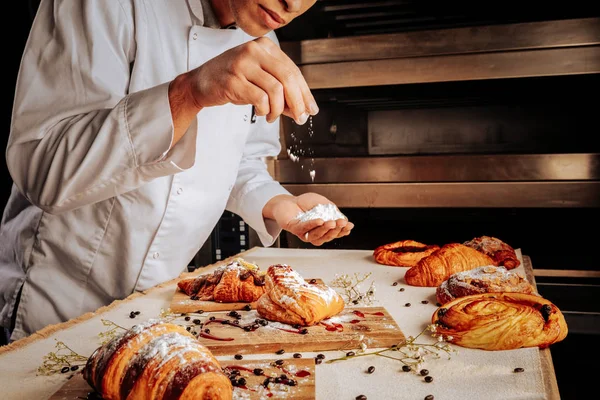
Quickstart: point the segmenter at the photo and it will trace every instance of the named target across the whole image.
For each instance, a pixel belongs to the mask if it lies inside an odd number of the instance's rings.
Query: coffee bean
[[[295,380],[291,379],[289,379],[287,384],[290,386],[296,386],[297,384],[297,382]]]
[[[424,300],[420,302],[423,304],[427,304],[430,302],[428,300]]]
[[[355,356],[355,352],[351,351],[349,352],[348,353],[347,351],[346,356],[349,357]]]
[[[524,372],[524,368],[518,367],[519,368],[515,368],[514,371],[515,373]]]
[[[302,358],[302,354],[298,353],[294,353],[293,356],[295,358]]]
[[[201,324],[201,320],[199,319],[194,319],[193,322],[194,324],[199,325]]]
[[[392,286],[397,286],[398,284],[398,282],[393,282]]]
[[[239,360],[243,359],[243,356],[241,354],[237,354],[233,357],[235,357],[235,359]]]
[[[316,284],[317,282],[317,280],[316,279],[312,279],[308,282],[311,284]]]
[[[284,364],[284,360],[283,360],[279,359],[281,360],[276,360],[275,363],[276,365],[280,366]]]
[[[363,395],[359,395],[358,397],[357,395],[355,399],[358,400],[367,400],[367,396]]]
[[[405,288],[400,288],[399,290],[400,292],[404,292],[405,290]]]
[[[375,367],[373,366],[369,366],[367,370],[368,373],[370,374],[374,372],[375,371]]]
[[[66,366],[61,369],[61,373],[65,373],[69,371],[70,369],[70,368]]]
[[[203,314],[204,312],[204,310],[197,310],[196,313],[199,314]]]
[[[73,371],[74,371],[78,370],[79,366],[75,365],[73,366],[71,366],[70,370]]]
[[[255,368],[253,371],[254,375],[261,376],[262,374],[263,376],[264,370],[259,368]]]
[[[410,307],[411,305],[411,303],[406,303],[405,305],[406,307]]]
[[[190,321],[191,319],[191,317],[187,316],[183,319],[186,321]]]
[[[423,379],[427,382],[428,382],[428,383],[433,381],[433,377],[429,376],[427,376]]]
[[[423,399],[426,400],[434,400],[434,396],[432,395],[428,395]]]
[[[210,329],[206,328],[204,331],[205,333],[210,334]]]
[[[420,369],[420,374],[423,376],[427,376],[429,373],[430,372],[426,369],[422,369],[421,371]]]
[[[284,354],[285,352],[285,350],[283,349],[279,349],[281,350],[276,351],[276,354]]]
[[[299,333],[304,335],[307,334],[308,334],[308,329],[306,328],[304,328],[300,330]]]
[[[237,380],[238,387],[239,386],[245,386],[247,382],[246,378],[242,377]]]
[[[321,364],[323,360],[320,358],[316,358],[315,360],[315,364]]]
[[[403,365],[402,368],[402,369],[404,372],[408,372],[411,371],[411,367],[407,365]]]
[[[134,311],[135,315],[139,315],[142,313],[139,311],[135,311],[135,313]]]
[[[251,311],[252,308],[250,304],[246,304],[248,305],[245,305],[243,309],[246,311]]]
[[[324,359],[326,358],[325,355],[320,353],[321,354],[317,354],[316,358],[320,359]]]

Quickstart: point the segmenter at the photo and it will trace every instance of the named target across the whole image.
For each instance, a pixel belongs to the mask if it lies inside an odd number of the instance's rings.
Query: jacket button
[[[248,115],[244,115],[243,117],[243,121],[247,121],[248,119]]]
[[[183,187],[182,189],[181,187],[177,189],[176,193],[179,195],[183,192]]]
[[[192,37],[194,39],[192,40],[197,40],[198,36],[197,32],[196,34],[195,32]]]
[[[154,252],[152,257],[155,259],[158,259],[160,255],[159,256],[159,252]]]

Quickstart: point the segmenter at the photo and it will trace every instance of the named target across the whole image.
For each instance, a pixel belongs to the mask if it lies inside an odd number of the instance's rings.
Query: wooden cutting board
[[[299,329],[288,325],[272,322],[253,331],[246,331],[240,327],[252,325],[257,318],[262,319],[256,310],[248,311],[236,311],[243,317],[238,321],[239,326],[226,325],[221,323],[223,319],[231,321],[236,320],[225,312],[204,313],[199,315],[190,314],[188,323],[192,330],[199,332],[209,328],[208,334],[222,340],[199,336],[198,339],[216,355],[254,354],[273,353],[282,349],[288,352],[321,351],[348,349],[358,349],[362,339],[369,348],[380,347],[389,347],[404,340],[405,336],[396,323],[384,307],[357,307],[346,309],[336,316],[317,325],[306,328],[307,334],[299,334]],[[178,316],[176,323],[181,323],[182,317]],[[209,321],[210,317],[216,317],[215,321]],[[194,325],[194,319],[198,324]]]
[[[222,303],[211,301],[191,300],[188,295],[176,288],[169,307],[172,312],[183,313],[194,312],[200,310],[207,312],[208,311],[219,311],[242,310],[249,304],[253,308],[255,308],[256,302],[250,303],[241,302],[231,303]],[[313,282],[323,284],[322,279],[315,278]],[[306,279],[307,283],[313,279]]]
[[[267,398],[280,398],[279,394],[286,391],[286,398],[301,400],[315,400],[315,363],[313,358],[301,359],[285,359],[284,365],[276,366],[272,363],[276,360],[246,360],[221,362],[222,367],[228,369],[238,369],[241,377],[246,378],[246,386],[234,388],[234,398],[256,400]],[[78,400],[87,399],[92,390],[81,373],[77,373],[71,378],[55,393],[48,400]],[[269,384],[269,390],[261,386],[267,376],[279,377],[282,373],[295,380],[297,384],[293,386],[276,383]],[[264,375],[256,375],[252,372],[256,367],[264,370]]]

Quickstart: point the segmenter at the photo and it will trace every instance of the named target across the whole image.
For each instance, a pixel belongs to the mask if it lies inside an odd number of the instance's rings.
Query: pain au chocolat
[[[240,258],[238,258],[224,266],[218,267],[213,273],[203,274],[197,277],[182,279],[177,283],[179,290],[185,293],[195,300],[212,301],[224,303],[241,302],[256,302],[265,292],[264,272],[260,271],[259,267]]]
[[[520,262],[515,251],[511,246],[499,239],[491,236],[481,236],[465,242],[463,244],[481,252],[491,257],[494,261],[494,265],[503,266],[508,270],[513,269],[519,266]]]
[[[456,298],[474,294],[492,292],[515,292],[531,294],[535,292],[534,288],[521,272],[511,271],[502,266],[498,266],[488,265],[456,273],[451,276],[436,288],[436,298],[438,303],[443,304],[450,302]]]
[[[412,240],[403,240],[397,242],[383,245],[376,248],[373,253],[374,258],[377,263],[390,266],[411,267],[415,266],[418,262],[418,261],[434,252],[436,250],[440,248],[438,245],[428,245]]]
[[[454,273],[469,270],[481,266],[490,265],[494,265],[494,261],[490,257],[483,253],[472,248],[459,243],[451,243],[443,246],[428,256],[421,259],[416,265],[407,270],[404,277],[407,284],[414,286],[437,287]]]
[[[231,400],[233,396],[233,386],[210,351],[182,326],[155,320],[151,320],[135,326],[96,349],[87,361],[83,371],[83,377],[92,388],[106,400],[165,400],[174,399],[185,400],[189,399],[208,400]]]
[[[342,297],[332,288],[322,283],[311,283],[302,278],[299,273],[287,265],[270,265],[265,276],[266,290],[265,294],[258,300],[256,308],[258,313],[266,319],[292,325],[311,326],[340,313],[345,308],[345,303]]]
[[[521,293],[481,293],[457,298],[437,309],[432,318],[432,322],[436,327],[436,335],[441,335],[447,341],[463,347],[487,350],[508,350],[529,347],[545,348],[564,339],[568,332],[567,324],[561,311],[553,303],[537,295]]]

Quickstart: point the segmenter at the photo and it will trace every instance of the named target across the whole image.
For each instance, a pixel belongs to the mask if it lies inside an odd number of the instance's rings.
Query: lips
[[[260,8],[262,16],[264,22],[268,27],[272,29],[276,29],[285,24],[285,20],[284,20],[276,13],[266,8],[261,5]]]

